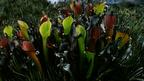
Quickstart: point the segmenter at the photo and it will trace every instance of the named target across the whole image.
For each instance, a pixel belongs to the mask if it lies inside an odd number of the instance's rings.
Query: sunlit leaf
[[[100,14],[104,13],[105,5],[105,3],[99,3],[95,5],[93,9],[95,14],[98,15],[102,15]]]
[[[10,26],[6,26],[3,31],[3,33],[8,35],[8,38],[9,36],[11,40],[13,36],[13,30],[12,26],[8,25]]]
[[[19,20],[18,19],[18,23],[21,30],[26,29],[28,29],[29,28],[26,22]]]
[[[22,33],[26,39],[29,39],[28,30],[29,27],[28,26],[26,22],[19,20],[18,19],[18,24]]]
[[[78,25],[76,28],[76,34],[78,37],[81,33],[80,27]]]
[[[73,18],[70,16],[69,16],[65,18],[62,23],[64,28],[64,34],[67,35],[70,33],[73,21]]]
[[[77,35],[80,35],[80,33],[82,37],[85,38],[86,36],[86,32],[85,28],[81,25],[79,25],[76,27],[76,31]]]
[[[51,24],[50,20],[49,20],[45,22],[40,25],[39,31],[42,37],[43,43],[43,50],[45,58],[45,61],[48,62],[47,48],[46,47],[47,43],[47,39],[51,34]]]
[[[76,32],[78,37],[80,35],[79,39],[78,40],[80,51],[82,54],[85,50],[85,44],[86,32],[85,28],[81,25],[78,25],[76,28]]]
[[[40,33],[43,38],[48,38],[46,37],[50,36],[51,32],[51,22],[49,20],[41,24],[39,29]]]
[[[81,25],[79,25],[76,27],[76,31],[78,38],[79,36],[78,41],[78,43],[81,56],[81,60],[84,58],[86,58],[90,65],[89,66],[87,73],[87,78],[90,78],[93,70],[94,64],[94,53],[90,52],[86,52],[85,49],[85,42],[86,36],[86,32],[85,28]]]
[[[125,33],[119,32],[117,32],[116,35],[115,39],[117,42],[119,38],[120,40],[120,44],[119,42],[118,48],[121,49],[129,40],[129,35]]]

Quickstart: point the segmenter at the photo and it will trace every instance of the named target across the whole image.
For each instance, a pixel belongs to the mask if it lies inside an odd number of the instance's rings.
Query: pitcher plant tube
[[[29,27],[27,23],[21,20],[19,20],[17,21],[20,29],[21,34],[25,37],[26,40],[29,40],[30,39],[28,33],[28,29]]]
[[[47,20],[47,21],[41,24],[39,30],[40,33],[42,37],[43,45],[43,49],[45,60],[47,63],[48,61],[48,53],[47,50],[48,52],[47,47],[47,40],[48,38],[51,34],[51,25],[52,25],[50,21],[51,20]]]
[[[29,41],[24,41],[23,40],[22,45],[21,47],[24,52],[34,61],[37,66],[38,70],[41,72],[42,72],[42,68],[39,60],[37,56],[36,55],[35,49],[31,42]]]

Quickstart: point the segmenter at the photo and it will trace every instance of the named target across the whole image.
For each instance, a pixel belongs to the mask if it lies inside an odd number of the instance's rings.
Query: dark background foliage
[[[54,17],[56,14],[58,12],[56,8],[46,0],[0,0],[0,26],[1,26],[0,28],[3,28],[1,27],[7,24],[15,25],[16,27],[16,24],[15,24],[19,18],[20,19],[21,19],[27,22],[30,22],[28,23],[36,26],[40,18],[43,14],[44,11],[46,13],[44,14],[49,14],[50,17]],[[53,14],[54,12],[55,14]]]

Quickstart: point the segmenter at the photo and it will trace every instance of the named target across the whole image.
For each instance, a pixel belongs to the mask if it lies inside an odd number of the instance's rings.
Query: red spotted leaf
[[[104,20],[105,25],[107,29],[113,29],[114,26],[116,22],[116,17],[113,15],[105,15]]]
[[[0,47],[3,48],[7,47],[8,45],[8,39],[6,38],[0,38]]]
[[[29,52],[30,51],[34,51],[35,49],[33,45],[30,41],[24,41],[22,42],[22,46],[21,46],[23,51]]]

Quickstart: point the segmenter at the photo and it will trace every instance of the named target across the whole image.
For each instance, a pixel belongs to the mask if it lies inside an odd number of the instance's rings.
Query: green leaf
[[[76,32],[77,36],[81,35],[78,40],[80,51],[82,54],[85,50],[85,41],[86,35],[86,31],[84,27],[80,25],[79,24],[76,28]]]
[[[45,22],[40,25],[39,31],[42,37],[43,43],[43,50],[45,58],[45,61],[48,62],[48,58],[46,45],[47,43],[47,39],[51,34],[51,22],[49,20]]]
[[[18,24],[22,33],[26,39],[29,39],[28,30],[29,27],[26,22],[19,20],[18,19]]]
[[[18,23],[21,30],[26,29],[30,28],[29,27],[26,22],[19,20],[18,19]]]
[[[71,27],[73,22],[73,18],[70,16],[69,16],[65,18],[62,23],[64,28],[64,34],[67,35],[70,33]]]
[[[86,31],[84,27],[81,25],[77,25],[76,29],[76,33],[78,37],[80,34],[82,38],[83,37],[84,40],[86,36]]]
[[[13,30],[12,26],[8,25],[10,26],[6,26],[3,31],[3,33],[8,35],[8,38],[9,36],[11,40],[13,35]]]
[[[119,32],[117,32],[116,35],[115,40],[117,41],[120,37],[121,39],[121,41],[118,47],[120,50],[129,40],[129,35],[125,33]]]
[[[95,5],[93,9],[95,14],[98,15],[102,15],[100,14],[104,13],[105,5],[105,3],[99,3]]]
[[[94,67],[94,61],[95,55],[94,57],[95,54],[91,52],[85,51],[85,41],[86,35],[86,31],[84,27],[80,25],[79,24],[76,28],[76,32],[77,36],[81,36],[78,38],[78,42],[80,53],[81,59],[79,60],[83,61],[84,58],[86,58],[90,65],[89,66],[87,74],[87,79],[90,78]],[[81,64],[82,64],[82,63],[81,62]]]
[[[51,33],[51,22],[49,20],[41,24],[39,30],[42,37],[43,38],[47,39],[50,35]]]
[[[87,79],[90,78],[94,68],[94,64],[95,54],[91,52],[88,52],[87,50],[86,54],[86,58],[88,61],[90,65],[89,66],[88,72],[87,73],[87,77],[86,75]]]

